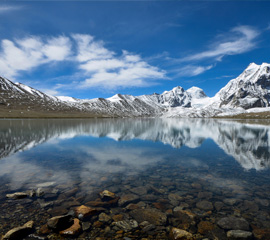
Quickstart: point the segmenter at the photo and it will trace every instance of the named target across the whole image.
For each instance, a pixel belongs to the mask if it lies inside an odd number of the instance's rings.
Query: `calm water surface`
[[[0,120],[0,237],[10,229],[21,225],[32,219],[35,223],[35,231],[31,238],[37,237],[40,228],[53,216],[63,215],[80,205],[98,207],[100,212],[105,213],[110,217],[106,220],[99,218],[99,214],[81,220],[81,224],[90,223],[89,228],[79,234],[76,238],[87,239],[94,239],[98,236],[104,239],[124,239],[140,239],[144,237],[155,239],[167,239],[171,226],[187,230],[199,239],[227,239],[226,232],[231,229],[224,229],[218,221],[227,216],[245,219],[248,223],[248,231],[253,233],[252,238],[257,239],[260,231],[264,234],[270,229],[270,176],[269,172],[270,162],[270,123],[257,121],[240,123],[235,121],[200,119],[95,119],[91,120]],[[95,204],[101,201],[98,193],[106,189],[122,198],[127,194],[133,194],[129,200],[123,204],[109,205]],[[17,192],[28,192],[39,189],[43,194],[39,196],[15,200],[6,198],[6,194]],[[141,225],[127,230],[116,225],[114,215],[123,215],[119,219],[123,221],[134,219]],[[156,220],[151,228],[145,230],[141,222],[165,216],[165,220]],[[141,209],[150,209],[149,214],[154,216],[138,216]],[[184,216],[183,210],[194,214],[192,221]],[[54,233],[45,233],[51,239],[61,238]],[[206,222],[205,226],[199,222]]]

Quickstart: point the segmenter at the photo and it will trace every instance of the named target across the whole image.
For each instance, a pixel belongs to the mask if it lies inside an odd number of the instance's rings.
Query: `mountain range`
[[[15,83],[3,77],[0,77],[0,117],[210,117],[229,116],[243,114],[251,114],[270,111],[270,64],[266,63],[259,65],[251,63],[238,77],[229,81],[227,85],[220,90],[214,97],[208,97],[201,88],[195,87],[185,90],[179,86],[160,94],[145,95],[137,96],[117,94],[109,98],[84,99],[80,99],[64,96],[57,97],[48,95],[40,91],[20,83]]]

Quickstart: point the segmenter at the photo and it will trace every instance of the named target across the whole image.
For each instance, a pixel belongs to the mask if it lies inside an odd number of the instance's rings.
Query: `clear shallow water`
[[[174,226],[198,235],[198,240],[207,237],[212,240],[218,234],[226,240],[226,232],[217,223],[222,217],[229,216],[243,217],[249,224],[249,232],[270,229],[270,177],[269,173],[270,161],[270,124],[263,122],[248,122],[242,123],[233,121],[202,119],[94,119],[90,120],[0,120],[0,210],[0,235],[12,228],[23,224],[29,220],[34,220],[37,231],[50,217],[65,214],[76,206],[85,205],[97,200],[99,191],[107,189],[121,196],[132,193],[138,198],[131,201],[134,205],[108,206],[102,210],[111,217],[120,213],[126,219],[135,218],[131,215],[134,208],[153,209],[166,214],[167,220],[149,232],[143,232],[141,227],[130,230],[126,235],[135,239],[152,235],[154,239],[166,239],[170,228]],[[97,226],[93,224],[98,220],[98,215],[84,221],[90,222],[92,226],[81,234],[82,239],[93,239],[97,236],[103,236],[107,239],[114,239],[118,229],[113,225],[114,219]],[[46,193],[42,196],[17,200],[6,199],[6,194],[22,191],[26,192],[39,188]],[[177,215],[175,207],[194,213],[197,218],[191,223],[187,223]],[[200,230],[199,223],[203,221],[212,223],[213,230],[207,232]],[[207,201],[209,208],[200,207],[200,201]]]

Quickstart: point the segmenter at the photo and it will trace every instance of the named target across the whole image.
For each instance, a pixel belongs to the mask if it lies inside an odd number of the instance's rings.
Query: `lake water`
[[[270,122],[246,121],[242,122],[223,120],[201,119],[138,119],[44,120],[18,120],[0,120],[0,237],[13,228],[22,225],[28,221],[33,220],[35,224],[35,229],[28,239],[60,239],[57,233],[47,231],[42,238],[39,230],[51,217],[66,214],[77,207],[83,205],[97,208],[98,212],[92,216],[80,219],[83,230],[74,238],[83,239],[139,239],[143,238],[154,239],[168,239],[171,227],[185,229],[198,239],[227,239],[227,232],[235,227],[252,233],[252,239],[270,239],[270,176],[269,172],[270,162]],[[104,190],[109,190],[119,196],[121,202],[112,204],[100,199],[99,193]],[[20,199],[6,198],[6,194],[21,192],[29,193],[38,192],[37,196]],[[233,216],[225,225],[219,220]],[[237,222],[240,218],[243,223],[239,228]],[[132,219],[136,221],[135,225],[130,223]]]

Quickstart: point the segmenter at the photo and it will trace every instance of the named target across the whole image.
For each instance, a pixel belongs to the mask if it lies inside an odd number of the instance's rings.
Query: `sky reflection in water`
[[[267,174],[269,166],[269,126],[263,125],[221,120],[199,119],[94,119],[92,120],[1,120],[0,130],[1,143],[0,154],[1,158],[0,165],[0,178],[9,182],[11,190],[17,190],[23,188],[27,189],[33,187],[38,183],[51,181],[59,184],[80,181],[86,179],[96,181],[103,177],[111,177],[115,174],[131,175],[143,173],[149,168],[159,165],[174,165],[192,170],[193,178],[206,178],[200,171],[202,169],[207,170],[211,167],[212,184],[220,186],[224,185],[224,178],[229,178],[230,174],[226,173],[226,166],[240,172],[248,171],[254,174]],[[215,166],[224,166],[224,172],[214,172]],[[235,174],[230,181],[237,181]]]

